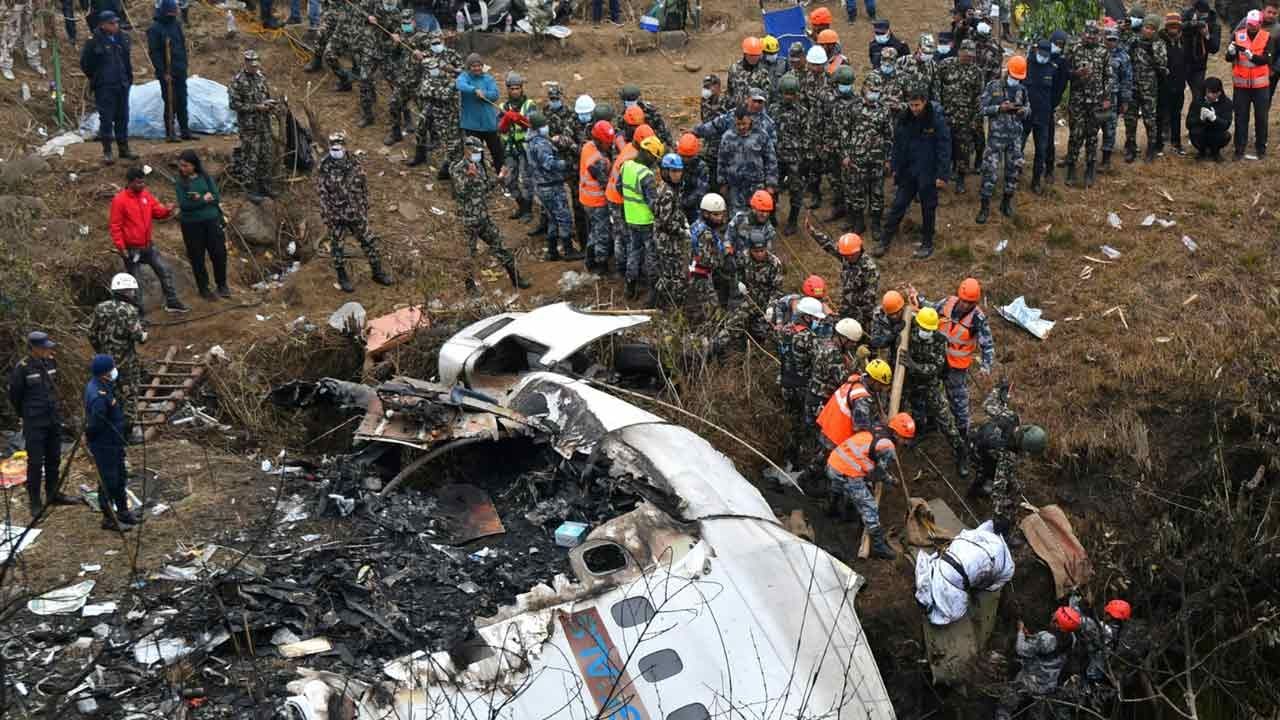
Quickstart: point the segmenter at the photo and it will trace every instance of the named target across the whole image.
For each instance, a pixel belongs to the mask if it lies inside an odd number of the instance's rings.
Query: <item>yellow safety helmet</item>
[[[866,367],[866,374],[879,383],[886,384],[890,384],[892,379],[892,370],[886,361],[877,358],[869,362]]]
[[[779,52],[780,48],[780,44],[777,38],[771,35],[765,35],[762,39],[763,52],[767,54],[775,54]]]
[[[640,143],[641,148],[656,158],[661,158],[665,152],[665,147],[662,141],[654,135],[643,139]]]
[[[931,307],[925,307],[916,314],[916,322],[922,329],[930,331],[936,331],[939,326],[939,317],[937,311]]]

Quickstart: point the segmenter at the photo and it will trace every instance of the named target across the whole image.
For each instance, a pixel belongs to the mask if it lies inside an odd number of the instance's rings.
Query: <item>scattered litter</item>
[[[91,697],[87,698],[81,699],[76,702],[76,710],[86,717],[97,714],[99,707],[95,699]]]
[[[1106,257],[1112,260],[1119,259],[1122,255],[1122,253],[1109,245],[1103,245],[1099,248]]]
[[[1121,306],[1114,306],[1103,313],[1102,316],[1105,317],[1113,313],[1118,313],[1120,319],[1127,331],[1129,328]]]
[[[164,580],[178,582],[198,582],[200,574],[199,568],[193,567],[185,567],[170,565],[166,565],[160,570],[151,574],[150,578],[153,580]]]
[[[300,536],[300,539],[304,542],[308,543],[312,543],[322,538],[324,536],[320,534],[305,534]]]
[[[1041,318],[1042,313],[1040,309],[1027,306],[1024,296],[1018,296],[1010,304],[996,308],[999,314],[1007,320],[1023,328],[1041,340],[1045,339],[1054,326],[1055,322]]]
[[[39,615],[68,614],[79,612],[85,605],[89,596],[96,584],[95,580],[86,580],[73,585],[51,591],[28,601],[27,606],[32,613]]]
[[[1008,244],[1008,239],[1003,239],[994,247],[994,253],[1000,254],[1007,248]]]
[[[329,317],[327,324],[332,328],[340,332],[350,330],[358,334],[364,325],[366,317],[366,311],[360,303],[353,301],[346,303],[339,308]]]
[[[296,644],[302,640],[288,628],[283,627],[278,629],[273,633],[270,641],[274,645],[278,646]]]
[[[7,562],[12,554],[16,555],[28,548],[43,531],[38,528],[32,528],[3,524],[0,528],[0,563]]]
[[[1090,279],[1092,275],[1093,267],[1089,265],[1085,265],[1082,269],[1078,277],[1082,280],[1086,280]]]
[[[574,270],[570,270],[563,273],[557,284],[559,291],[563,294],[570,293],[580,288],[591,284],[599,280],[599,277],[592,273],[588,272],[579,272]]]
[[[443,210],[434,206],[429,209],[432,213],[438,216],[443,216],[447,213]]]
[[[586,537],[590,527],[586,523],[576,522],[565,522],[558,527],[555,532],[555,541],[557,545],[561,547],[572,548],[578,546]]]
[[[294,658],[307,656],[329,651],[333,647],[331,642],[326,638],[318,637],[307,640],[277,647],[280,653],[284,658]]]
[[[101,603],[87,604],[83,607],[81,613],[82,617],[93,617],[116,613],[118,604],[114,601],[107,601]]]
[[[1164,188],[1160,188],[1159,191],[1163,198],[1170,202],[1176,202],[1174,197],[1166,190]]]
[[[1182,302],[1182,305],[1185,306],[1199,299],[1198,293],[1190,296]]]
[[[1159,218],[1154,214],[1149,214],[1142,220],[1141,225],[1144,227],[1149,227],[1157,223],[1161,225],[1161,227],[1166,228],[1176,225],[1176,221]]]
[[[135,661],[145,666],[149,666],[159,661],[163,661],[166,666],[190,653],[191,649],[186,640],[179,638],[157,638],[140,641],[134,648],[134,655]]]
[[[308,518],[310,514],[305,510],[306,505],[305,501],[298,495],[294,495],[288,501],[282,501],[278,509],[282,516],[279,522],[283,524],[299,522]]]
[[[486,547],[476,552],[472,553],[468,556],[473,562],[480,562],[481,560],[496,556],[497,552],[492,548]]]
[[[467,594],[475,594],[480,591],[480,587],[475,583],[471,581],[467,581],[457,586],[459,590]]]
[[[105,622],[94,626],[91,630],[95,636],[100,640],[105,640],[110,635],[111,627]]]
[[[211,347],[207,353],[210,357],[224,362],[229,361],[229,356],[221,345],[215,345]]]
[[[168,504],[162,503],[158,503],[150,509],[153,516],[157,516],[167,511],[172,508]]]
[[[1155,342],[1163,344],[1171,342],[1173,338],[1168,336],[1159,336],[1155,338]]]
[[[103,567],[99,564],[82,563],[80,566],[81,572],[92,573],[100,572]]]
[[[1196,252],[1198,248],[1198,245],[1194,239],[1187,235],[1183,235],[1181,239],[1183,245],[1191,252]]]
[[[339,511],[340,517],[345,517],[351,514],[354,510],[356,500],[347,498],[339,494],[329,494],[328,499],[333,500]]]
[[[83,137],[79,133],[72,131],[68,131],[50,139],[42,145],[36,152],[42,157],[49,157],[54,155],[63,156],[68,146],[85,142]],[[71,177],[73,183],[75,180],[74,173]]]
[[[1115,229],[1122,229],[1122,224],[1118,215],[1114,212],[1109,212],[1107,216],[1107,221],[1110,226]]]

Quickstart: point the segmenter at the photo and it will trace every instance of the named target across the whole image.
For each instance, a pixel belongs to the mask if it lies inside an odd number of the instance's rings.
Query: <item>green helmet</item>
[[[783,93],[791,93],[799,91],[799,82],[795,75],[789,73],[782,76],[779,83],[779,90]]]
[[[1042,454],[1047,447],[1047,433],[1042,427],[1032,424],[1020,426],[1015,433],[1018,449],[1027,453],[1037,455]]]
[[[855,76],[852,68],[847,65],[841,65],[836,71],[834,75],[834,79],[837,84],[844,85],[850,85],[854,83]]]
[[[540,128],[547,125],[548,123],[546,116],[540,111],[535,110],[529,114],[528,118],[531,126],[534,129]]]
[[[631,84],[627,84],[621,89],[620,96],[622,100],[627,101],[637,100],[641,94],[641,90],[637,85]]]
[[[593,122],[602,120],[612,122],[614,118],[614,111],[611,105],[607,102],[598,102],[593,112]]]

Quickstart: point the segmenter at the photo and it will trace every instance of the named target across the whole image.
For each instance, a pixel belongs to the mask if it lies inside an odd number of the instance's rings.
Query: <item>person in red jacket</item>
[[[109,221],[110,235],[116,251],[124,260],[126,271],[140,281],[136,297],[140,316],[145,314],[141,284],[140,269],[143,264],[150,265],[158,278],[165,296],[164,311],[175,313],[186,313],[191,309],[177,297],[172,275],[152,243],[152,224],[154,219],[164,220],[175,216],[175,212],[161,203],[146,189],[145,174],[141,168],[131,166],[126,174],[126,188],[115,195],[111,203]]]

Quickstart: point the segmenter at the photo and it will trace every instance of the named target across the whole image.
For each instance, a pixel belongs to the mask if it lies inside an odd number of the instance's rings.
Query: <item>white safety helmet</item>
[[[798,301],[795,308],[797,312],[810,316],[817,319],[822,319],[826,317],[821,301],[816,298],[810,297],[804,297]]]
[[[723,197],[717,193],[706,193],[700,201],[700,210],[708,212],[726,212],[726,203]]]
[[[863,330],[860,324],[856,319],[850,318],[843,318],[837,322],[835,329],[836,333],[849,340],[855,342],[859,341],[863,335]]]
[[[828,63],[828,57],[824,48],[820,45],[814,44],[808,51],[806,57],[807,63],[820,65]]]
[[[110,284],[110,290],[113,292],[128,290],[138,290],[138,283],[135,277],[130,274],[121,272],[114,275]]]
[[[583,94],[576,99],[574,107],[574,112],[578,114],[590,114],[595,110],[596,104],[593,98],[589,95]]]

